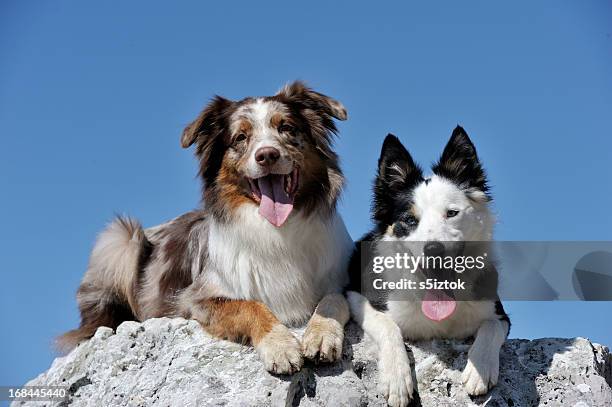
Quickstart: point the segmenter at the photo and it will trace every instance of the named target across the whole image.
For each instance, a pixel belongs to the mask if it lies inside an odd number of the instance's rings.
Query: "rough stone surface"
[[[27,384],[69,386],[69,399],[62,403],[35,402],[31,405],[120,406],[353,406],[385,406],[385,401],[377,391],[376,348],[353,323],[348,325],[342,361],[330,366],[308,364],[294,376],[272,376],[264,370],[252,348],[211,338],[194,321],[161,318],[149,320],[143,323],[125,322],[115,332],[108,328],[100,328],[93,338],[66,356],[56,359],[49,370]],[[612,358],[607,348],[584,339],[552,339],[508,340],[502,349],[499,384],[486,396],[470,398],[460,383],[460,373],[466,362],[470,342],[442,340],[411,344],[411,358],[414,362],[419,396],[415,404],[426,406],[545,406],[612,406]],[[295,330],[300,337],[302,330]]]

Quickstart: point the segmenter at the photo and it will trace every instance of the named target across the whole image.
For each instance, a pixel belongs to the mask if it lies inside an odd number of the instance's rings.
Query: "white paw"
[[[302,339],[302,348],[305,357],[312,360],[328,362],[333,362],[341,358],[344,335],[344,328],[338,321],[315,314],[312,318],[307,327]]]
[[[497,384],[499,372],[499,356],[495,357],[468,357],[468,361],[462,375],[462,381],[468,394],[473,396],[486,394],[490,388]]]
[[[278,324],[259,342],[256,349],[266,369],[272,373],[281,374],[291,374],[300,370],[303,364],[303,360],[300,343],[288,329],[284,325]]]
[[[405,351],[398,354],[387,354],[382,356],[379,362],[379,390],[387,399],[388,405],[394,407],[404,407],[408,405],[411,400],[413,392],[413,386],[410,362]]]

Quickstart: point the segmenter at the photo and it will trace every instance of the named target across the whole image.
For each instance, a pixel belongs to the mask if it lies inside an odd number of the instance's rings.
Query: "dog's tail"
[[[79,328],[69,331],[57,339],[57,349],[64,351],[68,351],[84,340],[92,337],[98,327],[105,326],[115,329],[122,321],[138,319],[138,305],[136,299],[136,293],[140,271],[150,253],[151,244],[147,239],[143,229],[137,221],[126,217],[117,217],[99,236],[92,252],[87,271],[77,292],[77,298],[81,319]]]

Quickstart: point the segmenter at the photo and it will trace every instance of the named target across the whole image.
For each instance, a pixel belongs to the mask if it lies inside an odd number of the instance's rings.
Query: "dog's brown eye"
[[[289,133],[293,132],[294,128],[294,127],[288,124],[283,124],[279,127],[278,131],[282,133]]]
[[[456,216],[459,212],[460,211],[454,210],[447,210],[446,215],[447,218],[451,218]]]
[[[235,142],[241,142],[245,140],[246,140],[247,136],[245,135],[247,134],[241,133],[235,138]]]

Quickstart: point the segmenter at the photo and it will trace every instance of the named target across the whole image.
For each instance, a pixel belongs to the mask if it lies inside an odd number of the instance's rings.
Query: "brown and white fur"
[[[203,183],[203,208],[187,213],[161,225],[144,230],[134,219],[118,218],[101,233],[92,252],[88,268],[76,295],[82,320],[79,327],[61,337],[59,342],[69,348],[92,336],[99,325],[115,328],[124,320],[144,320],[155,317],[178,316],[197,320],[208,333],[221,338],[252,343],[268,370],[275,373],[293,373],[301,368],[304,357],[332,361],[341,356],[343,328],[349,317],[348,305],[341,293],[348,279],[346,270],[353,244],[335,205],[345,182],[331,143],[336,130],[333,119],[346,120],[346,110],[340,102],[310,89],[299,81],[286,86],[274,96],[247,98],[235,102],[217,96],[184,131],[180,142],[185,149],[194,144]],[[282,202],[269,203],[264,216],[261,209],[267,196],[262,182],[277,179],[276,187],[284,189]],[[301,343],[286,327],[309,323]]]

